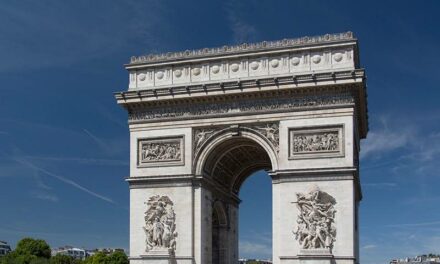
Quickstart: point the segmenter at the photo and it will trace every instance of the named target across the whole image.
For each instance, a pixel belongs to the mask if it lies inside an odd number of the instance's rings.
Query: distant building
[[[80,259],[83,260],[87,257],[89,256],[89,255],[85,249],[77,248],[70,246],[63,246],[65,247],[60,247],[56,249],[52,249],[51,255],[53,256],[57,255],[57,254],[70,256],[76,259]]]
[[[65,247],[60,247],[56,249],[52,249],[51,255],[54,256],[58,254],[70,256],[76,259],[80,259],[84,260],[86,258],[94,255],[99,252],[101,252],[105,254],[105,255],[109,255],[113,253],[114,252],[122,252],[126,253],[124,249],[116,248],[99,248],[91,250],[69,246],[63,246]]]
[[[0,241],[0,256],[3,256],[10,252],[11,252],[11,248],[9,244],[8,243],[4,241]]]
[[[435,255],[429,254],[431,255],[422,255],[411,258],[397,259],[390,261],[390,264],[440,264],[440,257],[439,255]]]
[[[272,264],[272,261],[271,260],[267,260],[251,259],[239,259],[239,260],[238,264]]]
[[[88,250],[87,249],[87,253],[90,255],[93,255],[99,252],[101,252],[107,255],[111,254],[115,252],[125,252],[123,253],[127,254],[124,249],[118,248],[96,248],[98,249]]]

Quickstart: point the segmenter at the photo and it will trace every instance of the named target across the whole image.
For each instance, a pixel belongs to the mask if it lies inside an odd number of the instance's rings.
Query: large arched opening
[[[272,245],[272,223],[273,219],[272,214],[273,199],[272,180],[266,171],[260,170],[249,176],[241,186],[239,196],[241,200],[240,206],[239,223],[239,258],[246,259],[253,259],[268,260],[273,258]]]
[[[257,172],[265,174],[277,166],[276,161],[276,152],[270,142],[262,135],[259,132],[248,129],[237,131],[224,131],[215,135],[204,145],[205,149],[200,151],[200,157],[204,157],[202,164],[197,164],[201,174],[210,183],[209,194],[209,205],[211,212],[211,219],[207,222],[208,235],[207,242],[212,246],[207,251],[208,259],[213,264],[237,263],[239,256],[239,219],[240,191],[243,184],[249,177]],[[272,197],[267,197],[270,201]]]

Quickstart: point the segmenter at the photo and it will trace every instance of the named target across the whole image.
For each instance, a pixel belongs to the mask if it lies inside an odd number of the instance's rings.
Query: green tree
[[[13,251],[11,252],[2,258],[0,260],[0,264],[29,264],[33,261],[37,259],[38,257],[28,254],[23,254],[21,255],[16,252],[17,251]]]
[[[43,240],[28,238],[24,238],[17,243],[16,249],[0,259],[0,264],[49,264],[49,260],[48,260],[51,256],[51,251],[49,245]]]
[[[122,251],[115,251],[115,252],[108,256],[109,260],[108,264],[129,264],[129,261],[127,255]]]
[[[37,258],[39,257],[35,258],[32,260],[31,260],[30,264],[50,264],[50,260],[46,258],[41,257]]]
[[[38,258],[44,258],[49,259],[51,256],[51,251],[50,247],[46,242],[46,241],[39,239],[28,238],[24,238],[18,242],[15,251],[18,255],[32,255],[37,257]]]
[[[122,251],[116,251],[108,255],[102,252],[98,252],[92,256],[88,257],[84,262],[84,264],[129,264],[129,261],[127,255]]]
[[[58,254],[50,258],[50,264],[78,264],[82,263],[82,261],[78,259],[76,259],[70,256]]]
[[[109,264],[109,257],[102,252],[98,252],[92,256],[88,257],[85,261],[84,263],[87,264]]]

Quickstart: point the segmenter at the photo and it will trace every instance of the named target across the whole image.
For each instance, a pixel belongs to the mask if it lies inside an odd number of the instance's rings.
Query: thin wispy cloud
[[[89,233],[79,233],[75,232],[69,233],[49,232],[41,231],[29,230],[13,228],[13,227],[4,228],[0,227],[0,234],[3,233],[15,234],[13,235],[19,234],[24,236],[28,236],[30,235],[34,236],[49,237],[63,237],[70,236],[68,237],[74,236],[78,236],[82,238],[88,237],[86,238],[93,239],[100,238],[100,236],[98,235],[93,234]]]
[[[363,187],[378,188],[394,188],[398,186],[397,183],[391,182],[378,182],[376,183],[363,183],[362,185]]]
[[[243,19],[243,12],[249,10],[242,1],[235,0],[231,0],[225,3],[225,8],[228,22],[231,30],[233,34],[233,41],[237,44],[248,42],[255,42],[259,33],[256,27],[247,21]]]
[[[110,147],[101,139],[90,132],[86,129],[83,129],[83,130],[98,146],[104,150],[110,150]]]
[[[369,244],[364,246],[361,248],[365,250],[369,250],[372,249],[377,248],[377,245],[371,244]]]
[[[59,199],[56,195],[42,192],[40,191],[36,191],[31,193],[32,197],[36,198],[37,199],[53,202],[58,202],[59,200]]]
[[[43,173],[47,175],[57,179],[63,182],[92,196],[112,204],[116,204],[113,200],[109,198],[91,190],[71,180],[59,175],[55,174],[37,166],[30,162],[22,159],[14,158],[15,161],[28,167]]]
[[[103,151],[103,154],[108,155],[114,155],[122,152],[127,149],[127,145],[125,141],[117,140],[104,140],[99,137],[95,135],[87,129],[83,129],[84,133],[90,138],[91,138],[96,145]]]
[[[246,258],[258,256],[260,258],[264,258],[271,255],[272,253],[272,249],[269,245],[261,243],[255,242],[239,240],[239,247],[240,257],[242,257]]]
[[[107,159],[89,158],[67,157],[62,157],[42,156],[24,156],[24,158],[34,160],[39,160],[55,162],[71,162],[83,164],[99,165],[108,166],[128,166],[130,161],[126,160],[114,159]]]
[[[40,69],[57,66],[67,66],[82,61],[94,59],[131,48],[134,43],[144,43],[147,48],[160,43],[162,39],[158,25],[165,24],[162,6],[166,4],[162,1],[150,1],[146,2],[132,1],[116,2],[100,1],[85,1],[63,2],[53,0],[41,1],[3,2],[0,8],[0,34],[3,38],[0,42],[0,72],[11,71],[22,69]],[[81,13],[81,20],[76,16]]]
[[[429,222],[410,223],[406,223],[396,224],[387,225],[387,227],[417,227],[434,226],[438,226],[440,225],[440,221],[431,221]]]
[[[119,126],[119,127],[123,127],[125,130],[128,126],[128,124],[126,120],[122,120],[115,117],[115,116],[116,115],[103,105],[101,104],[97,104],[96,107],[97,111],[101,116],[115,124]],[[120,110],[119,108],[118,110]]]
[[[247,233],[245,237],[240,238],[239,247],[240,257],[249,258],[256,257],[264,259],[269,259],[272,254],[272,233],[268,232],[262,232],[252,231]]]
[[[384,153],[396,150],[407,146],[414,135],[414,131],[409,127],[402,127],[397,130],[393,128],[389,128],[388,121],[387,119],[381,119],[382,127],[378,130],[369,132],[367,139],[362,142],[361,154],[361,158],[365,159],[364,158],[376,155],[380,155]]]

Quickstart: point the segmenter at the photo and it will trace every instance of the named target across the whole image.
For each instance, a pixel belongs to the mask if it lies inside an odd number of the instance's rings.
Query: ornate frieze
[[[146,251],[148,252],[152,250],[170,250],[174,251],[176,247],[176,239],[177,235],[175,221],[176,218],[173,206],[174,204],[168,196],[162,196],[156,195],[149,198],[149,199],[146,203],[148,207],[145,213],[145,225],[143,228],[146,235]]]
[[[326,127],[290,129],[289,142],[290,140],[289,153],[289,158],[293,159],[298,158],[305,158],[341,156],[344,154],[343,137],[343,125],[337,125],[339,126]]]
[[[151,166],[158,165],[162,166],[169,165],[178,165],[183,164],[184,160],[183,159],[184,156],[183,151],[183,136],[178,137],[158,138],[146,138],[138,140],[138,166]]]
[[[291,97],[277,98],[269,98],[240,100],[228,102],[204,103],[188,105],[179,105],[172,107],[159,107],[149,108],[142,110],[129,110],[129,121],[132,122],[146,120],[168,119],[185,118],[194,118],[198,116],[205,117],[214,117],[223,115],[237,115],[241,113],[251,114],[254,113],[264,113],[284,111],[305,109],[335,105],[340,105],[353,104],[354,100],[353,95],[347,94],[332,95],[310,96],[298,98]]]
[[[296,222],[297,224],[293,232],[295,239],[299,242],[301,249],[332,249],[334,242],[336,239],[336,233],[335,218],[336,210],[334,206],[336,204],[336,200],[329,194],[320,190],[316,185],[310,192],[305,194],[301,193],[296,193],[297,201],[295,202],[299,212],[298,217]]]

